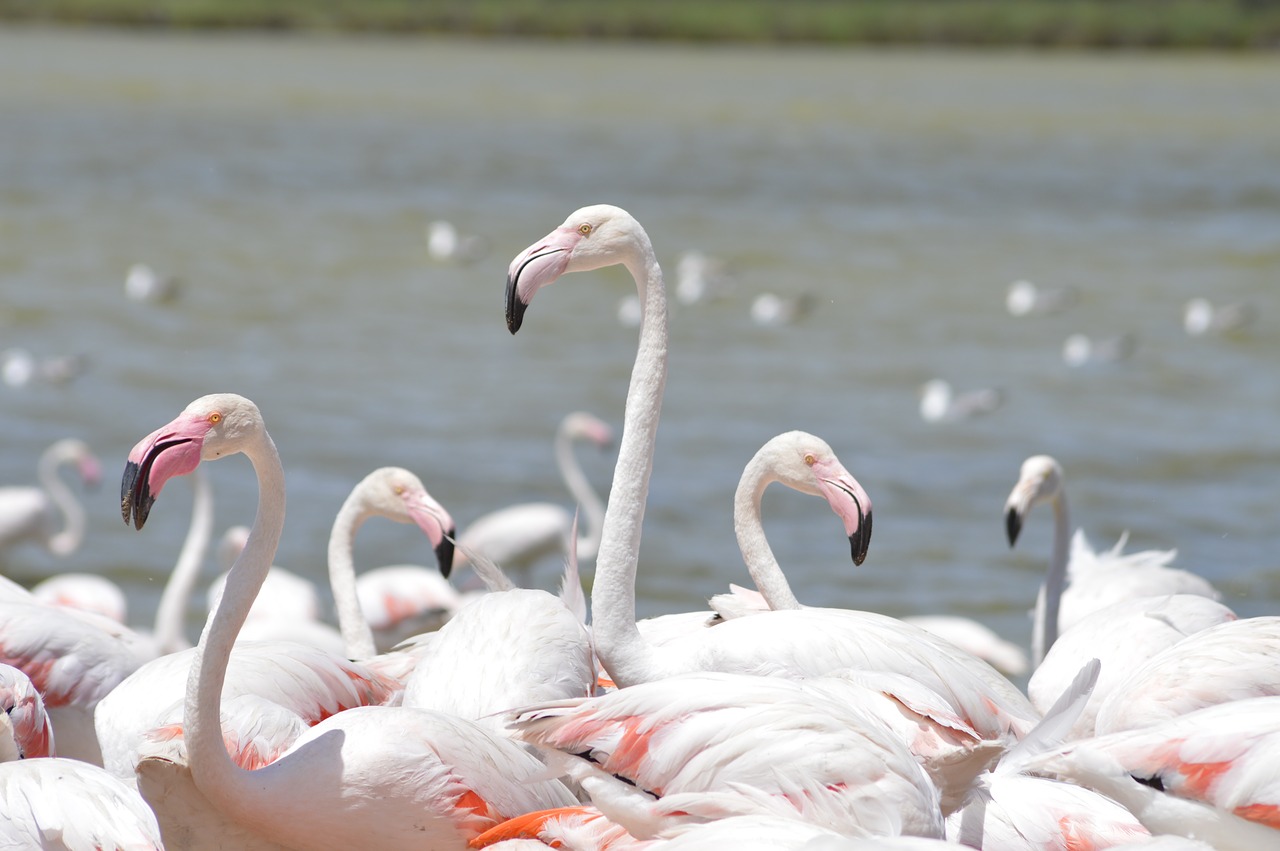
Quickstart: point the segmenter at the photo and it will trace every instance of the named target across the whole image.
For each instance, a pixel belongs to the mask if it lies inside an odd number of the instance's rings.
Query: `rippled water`
[[[209,37],[0,30],[0,348],[89,355],[91,369],[68,386],[0,387],[0,482],[30,482],[42,446],[63,434],[85,437],[103,458],[109,481],[88,499],[88,543],[65,562],[28,547],[5,555],[4,569],[27,582],[57,570],[102,571],[127,585],[134,622],[147,622],[186,526],[190,489],[171,484],[142,534],[120,523],[114,479],[131,445],[204,393],[234,390],[258,401],[286,461],[290,516],[277,562],[320,578],[329,524],[350,486],[376,465],[414,468],[462,524],[494,507],[532,499],[563,499],[549,445],[561,415],[587,408],[618,426],[635,337],[614,316],[631,283],[619,269],[569,277],[539,298],[516,339],[502,325],[502,284],[509,259],[585,203],[618,203],[646,225],[671,280],[679,253],[694,247],[727,259],[736,287],[723,301],[673,307],[671,368],[641,559],[641,612],[683,609],[745,577],[731,533],[731,495],[745,461],[772,434],[801,427],[826,438],[875,499],[875,535],[867,563],[854,569],[838,523],[819,500],[771,489],[765,501],[767,531],[802,601],[906,613],[951,611],[979,616],[1017,642],[1029,638],[1028,609],[1047,558],[1050,516],[1034,516],[1015,552],[1004,542],[1001,509],[1024,456],[1049,451],[1064,463],[1075,520],[1101,545],[1129,530],[1131,548],[1178,548],[1178,563],[1211,577],[1241,614],[1275,612],[1280,601],[1280,334],[1280,66],[1268,59],[686,48],[330,38]],[[962,389],[1001,386],[1007,404],[985,419],[939,425],[918,416],[918,385],[938,375]],[[1182,303],[1194,296],[1256,305],[1257,322],[1235,337],[1189,338],[1181,328]],[[1014,319],[1004,311],[1005,288],[1018,277],[1079,292],[1074,309],[1049,317]],[[375,521],[357,541],[358,564],[431,560],[420,535]],[[243,459],[212,465],[220,527],[251,520],[256,490]],[[1133,357],[1109,366],[1072,370],[1059,355],[1070,333],[1135,336]],[[483,238],[487,252],[471,264],[432,262],[425,252],[424,224],[441,217]],[[124,271],[139,259],[183,278],[182,298],[170,305],[134,304],[123,297]],[[816,310],[789,327],[757,328],[747,306],[762,291],[813,295]],[[612,457],[585,453],[592,480],[607,487]],[[531,580],[550,588],[558,566],[545,564]]]

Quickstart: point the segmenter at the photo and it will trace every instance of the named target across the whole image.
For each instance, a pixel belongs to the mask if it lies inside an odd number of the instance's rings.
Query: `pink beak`
[[[564,273],[580,237],[576,230],[557,229],[540,241],[521,252],[511,263],[507,277],[506,294],[506,320],[509,331],[514,334],[520,329],[524,313],[537,290],[553,282]]]
[[[126,524],[132,522],[136,529],[142,529],[151,508],[164,485],[170,478],[191,473],[200,464],[203,442],[211,426],[206,420],[181,416],[170,424],[159,429],[138,443],[129,454],[122,480],[121,491],[121,510]]]
[[[851,546],[852,559],[857,566],[866,559],[872,528],[872,507],[870,497],[853,476],[833,458],[817,462],[812,468],[820,490],[834,511],[843,521]]]
[[[438,561],[440,572],[445,578],[449,577],[452,567],[455,546],[456,526],[451,517],[445,509],[429,497],[422,493],[405,493],[405,499],[408,512],[418,526],[428,537],[432,544]]]

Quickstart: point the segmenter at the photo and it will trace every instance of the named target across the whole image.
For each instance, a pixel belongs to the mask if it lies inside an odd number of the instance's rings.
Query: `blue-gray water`
[[[0,350],[18,345],[43,356],[85,352],[92,366],[69,386],[0,387],[0,483],[32,482],[37,453],[56,436],[83,436],[102,457],[108,480],[89,500],[87,545],[63,562],[30,547],[8,553],[3,568],[26,581],[57,570],[100,571],[126,584],[134,622],[147,623],[188,521],[189,488],[171,483],[141,534],[120,522],[115,482],[130,447],[205,392],[235,391],[257,400],[287,464],[290,516],[277,562],[321,579],[328,528],[349,487],[377,465],[415,469],[461,524],[489,509],[529,499],[562,499],[549,442],[563,413],[587,408],[618,426],[636,336],[614,317],[631,284],[621,269],[568,277],[538,298],[515,339],[502,324],[507,261],[585,203],[618,203],[646,225],[671,280],[679,252],[698,247],[730,261],[737,288],[724,302],[673,307],[671,366],[641,558],[640,611],[689,609],[744,576],[729,524],[732,491],[746,459],[772,434],[799,427],[824,436],[875,499],[875,533],[868,562],[854,569],[838,522],[819,500],[773,489],[765,497],[766,529],[802,601],[910,613],[975,614],[1020,643],[1049,546],[1049,513],[1033,516],[1015,552],[1004,541],[1001,510],[1024,456],[1047,451],[1063,461],[1075,520],[1100,546],[1131,530],[1130,548],[1178,548],[1178,564],[1209,576],[1242,615],[1276,612],[1280,598],[1280,71],[1275,59],[686,48],[330,38],[212,37],[0,30]],[[966,388],[1002,386],[1008,402],[988,418],[942,425],[921,422],[916,389],[935,375]],[[1181,328],[1182,303],[1194,296],[1256,305],[1255,324],[1231,338],[1189,338]],[[358,539],[360,565],[431,560],[428,546],[413,530],[376,521]],[[1075,308],[1051,317],[1012,319],[1004,309],[1005,288],[1018,277],[1080,293]],[[1070,333],[1135,335],[1133,358],[1105,368],[1069,369],[1059,354]],[[220,527],[251,520],[256,488],[241,458],[212,466]],[[489,251],[471,264],[435,263],[425,254],[424,225],[440,217],[483,237]],[[815,294],[817,310],[791,327],[759,329],[747,317],[751,297],[764,290]],[[139,259],[183,278],[182,298],[167,306],[125,300],[124,272]],[[613,457],[583,453],[594,482],[607,486]],[[550,588],[557,566],[546,564],[533,580]]]

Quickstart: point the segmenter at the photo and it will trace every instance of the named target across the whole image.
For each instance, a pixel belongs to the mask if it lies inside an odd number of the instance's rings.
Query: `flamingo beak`
[[[199,465],[204,438],[210,426],[204,419],[193,421],[182,417],[141,440],[129,454],[122,478],[121,491],[121,511],[126,524],[132,523],[136,529],[141,530],[147,520],[149,512],[165,483],[172,477],[190,473]]]
[[[1010,546],[1014,546],[1022,528],[1022,517],[1017,507],[1010,505],[1007,509],[1005,519],[1006,532]]]
[[[861,565],[867,556],[872,528],[872,506],[870,497],[857,480],[834,459],[816,463],[813,468],[821,494],[825,497],[835,513],[842,518],[850,542],[852,559],[855,565]]]
[[[522,324],[524,314],[536,291],[558,279],[567,269],[573,249],[580,237],[577,231],[558,229],[517,255],[510,265],[506,285],[506,319],[508,330],[513,334],[517,333]]]
[[[451,573],[455,549],[456,525],[446,510],[432,499],[424,494],[419,494],[419,499],[407,501],[408,513],[432,543],[441,574],[447,579]]]

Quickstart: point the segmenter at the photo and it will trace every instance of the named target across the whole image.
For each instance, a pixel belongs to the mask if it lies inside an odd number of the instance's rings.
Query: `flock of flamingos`
[[[734,501],[735,529],[755,591],[733,587],[697,611],[636,621],[635,577],[667,365],[667,295],[655,252],[642,226],[622,208],[585,206],[513,259],[506,283],[506,324],[516,334],[537,292],[566,274],[622,264],[634,278],[641,307],[638,346],[607,506],[583,497],[583,534],[572,517],[549,511],[550,545],[569,542],[560,594],[518,587],[503,571],[517,555],[473,546],[412,472],[388,466],[356,486],[335,521],[328,558],[340,634],[274,636],[252,614],[256,598],[279,577],[272,564],[285,520],[285,479],[268,424],[254,402],[234,394],[205,395],[137,443],[125,461],[120,504],[125,522],[144,530],[169,479],[189,475],[198,490],[192,535],[203,525],[201,464],[243,452],[258,477],[259,506],[196,647],[184,647],[171,615],[195,576],[179,562],[152,635],[125,628],[110,612],[62,606],[0,577],[0,847],[88,849],[681,849],[943,849],[957,845],[1001,851],[1137,848],[1163,851],[1280,849],[1280,617],[1237,618],[1201,578],[1170,566],[1168,553],[1095,552],[1071,529],[1061,467],[1046,455],[1026,460],[1004,510],[1011,545],[1038,504],[1053,512],[1054,546],[1036,612],[1032,673],[1025,693],[979,655],[915,623],[863,611],[804,606],[795,598],[765,538],[760,516],[761,494],[773,482],[825,499],[844,527],[855,563],[865,558],[872,531],[872,500],[820,437],[793,431],[770,440],[746,466]],[[356,577],[351,541],[372,515],[418,525],[435,548],[439,569],[403,567]],[[390,594],[395,582],[414,581],[442,617],[424,631],[391,629],[416,603]],[[467,560],[489,589],[464,600],[443,578]],[[578,575],[575,551],[596,563],[589,611]],[[586,416],[563,437],[608,438],[605,425]]]

